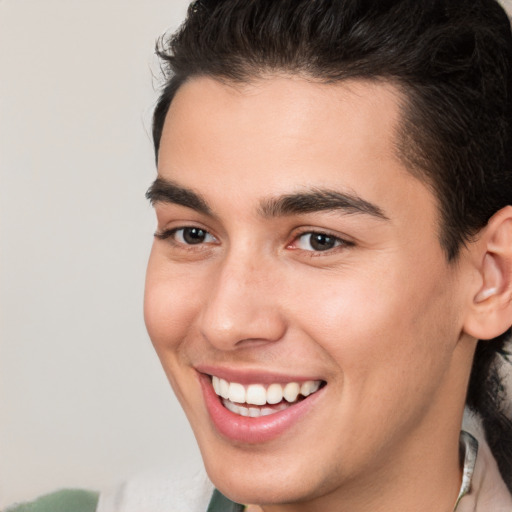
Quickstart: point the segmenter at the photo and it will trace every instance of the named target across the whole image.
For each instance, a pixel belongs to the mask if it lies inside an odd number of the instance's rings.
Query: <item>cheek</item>
[[[323,287],[316,283],[303,282],[301,290],[296,291],[296,296],[300,297],[300,308],[298,316],[303,330],[308,331],[309,337],[316,340],[336,363],[346,384],[355,383],[362,389],[366,384],[382,388],[383,383],[400,386],[405,378],[417,383],[424,376],[426,381],[431,382],[432,371],[441,372],[448,363],[449,353],[458,337],[457,316],[456,310],[450,311],[454,302],[447,292],[452,287],[443,280],[443,268],[428,268],[415,275],[406,271],[408,265],[381,265],[375,270],[366,268],[364,275],[352,271],[325,282]]]
[[[162,358],[163,352],[169,350],[177,350],[186,336],[196,314],[201,298],[197,285],[197,280],[191,280],[189,275],[181,275],[160,255],[153,250],[147,269],[144,302],[144,316],[147,330],[158,355]]]
[[[380,425],[381,430],[378,436],[378,445],[387,446],[385,439],[398,441],[412,426],[420,423],[436,394],[445,387],[449,370],[455,330],[447,320],[440,326],[441,311],[449,302],[448,297],[435,285],[425,283],[418,287],[412,285],[406,277],[390,271],[381,274],[378,282],[375,274],[367,279],[345,279],[342,286],[331,287],[323,300],[316,298],[316,307],[304,308],[301,312],[303,330],[315,323],[309,334],[322,348],[333,364],[330,378],[336,405],[332,411],[333,429],[345,432],[347,439],[367,439],[368,453],[354,440],[352,457],[358,458],[380,449],[371,440],[376,438],[375,425]]]
[[[192,396],[197,400],[201,396],[195,376],[195,372],[190,369],[188,348],[186,341],[190,339],[190,334],[202,297],[200,293],[200,283],[190,279],[190,275],[185,276],[176,271],[166,258],[153,250],[147,269],[144,302],[144,315],[147,331],[169,381],[177,397],[186,413],[191,415],[190,398],[190,391],[193,390]]]

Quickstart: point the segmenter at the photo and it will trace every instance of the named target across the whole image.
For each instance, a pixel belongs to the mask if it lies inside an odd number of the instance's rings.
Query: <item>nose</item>
[[[286,330],[286,321],[279,305],[279,281],[275,279],[269,264],[265,265],[261,260],[251,256],[237,256],[233,254],[219,265],[200,317],[200,330],[206,340],[220,350],[233,350],[238,348],[258,345],[277,341],[283,337]]]

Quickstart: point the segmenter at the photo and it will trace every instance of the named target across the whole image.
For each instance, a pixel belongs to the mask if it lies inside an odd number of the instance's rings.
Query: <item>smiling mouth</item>
[[[287,409],[315,393],[325,385],[325,381],[317,380],[311,380],[303,382],[289,382],[285,384],[277,383],[272,383],[268,385],[258,384],[245,385],[234,382],[229,382],[214,375],[210,378],[216,395],[220,397],[222,405],[231,412],[240,416],[253,418],[271,415]]]

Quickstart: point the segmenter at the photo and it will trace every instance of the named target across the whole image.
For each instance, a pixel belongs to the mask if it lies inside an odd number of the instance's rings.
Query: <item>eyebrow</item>
[[[263,216],[268,217],[286,216],[296,214],[303,214],[329,210],[340,210],[350,214],[366,214],[384,220],[390,220],[378,206],[363,199],[354,194],[348,193],[344,193],[328,189],[314,189],[305,192],[301,192],[268,199],[263,202],[260,207],[260,211]]]
[[[158,203],[170,203],[179,205],[190,208],[206,215],[212,215],[212,212],[207,203],[201,195],[189,189],[182,187],[171,181],[158,177],[153,183],[146,192],[145,196],[153,206]]]
[[[350,214],[366,214],[384,220],[389,220],[382,210],[376,205],[363,199],[353,193],[344,193],[329,189],[319,189],[314,189],[263,200],[260,205],[259,212],[262,216],[269,218],[311,213],[329,210],[340,210]],[[146,197],[153,206],[158,203],[171,203],[189,208],[212,217],[213,213],[206,200],[199,194],[172,181],[157,177],[146,193]]]

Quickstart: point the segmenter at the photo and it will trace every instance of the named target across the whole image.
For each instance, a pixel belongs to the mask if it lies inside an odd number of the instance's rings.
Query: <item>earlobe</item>
[[[477,269],[479,276],[479,287],[472,298],[472,303],[469,314],[466,319],[464,331],[477,339],[491,339],[500,335],[512,325],[512,206],[507,206],[494,215],[480,234],[479,240],[475,244],[474,249],[476,253]]]

